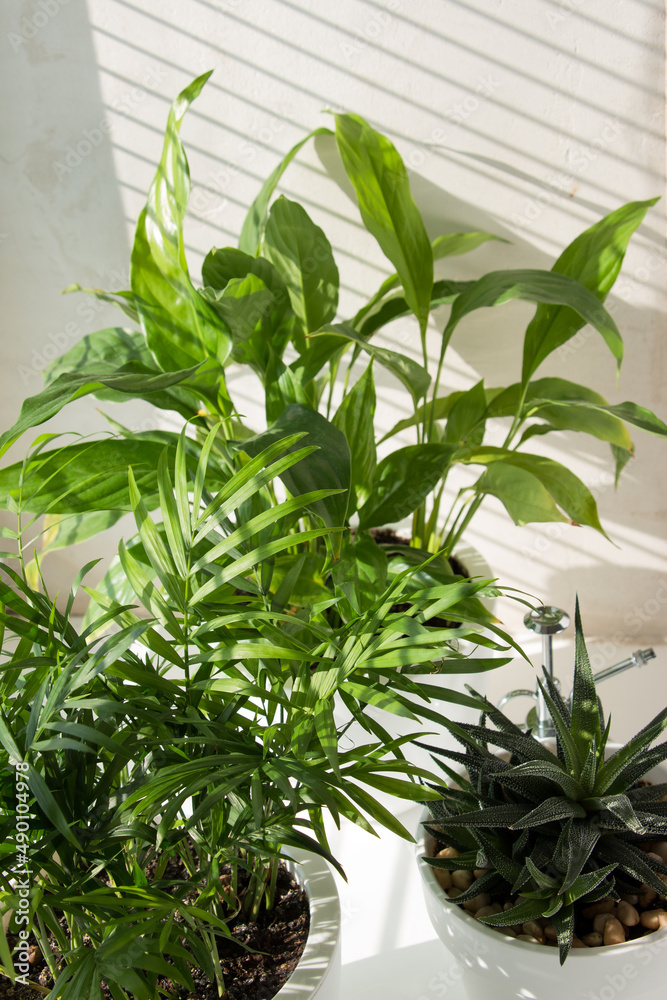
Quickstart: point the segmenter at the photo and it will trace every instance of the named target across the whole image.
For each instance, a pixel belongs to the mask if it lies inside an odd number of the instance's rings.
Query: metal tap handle
[[[541,606],[528,613],[524,618],[524,626],[542,636],[543,665],[549,676],[553,677],[552,637],[567,628],[570,623],[570,617],[565,611],[553,606]],[[537,733],[538,737],[543,738],[555,736],[555,731],[549,711],[543,696],[538,686],[536,694],[538,722]]]
[[[594,680],[596,684],[613,676],[633,667],[641,667],[650,660],[657,657],[653,648],[635,650],[630,656],[616,664],[602,670],[594,674]],[[573,689],[568,697],[568,703],[571,707],[573,696]]]
[[[532,698],[534,701],[536,698],[536,693],[534,690],[526,689],[515,689],[506,694],[498,701],[497,706],[501,710],[508,701],[514,698],[523,696]]]

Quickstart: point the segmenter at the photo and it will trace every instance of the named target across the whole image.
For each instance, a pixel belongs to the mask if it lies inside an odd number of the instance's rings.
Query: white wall
[[[0,79],[2,88],[0,256],[3,294],[1,396],[3,428],[13,422],[22,398],[38,389],[43,358],[92,329],[120,322],[113,310],[92,311],[86,299],[58,294],[70,282],[116,289],[125,286],[132,229],[153,173],[170,101],[191,78],[209,67],[216,71],[182,128],[193,175],[192,216],[186,233],[193,276],[208,248],[233,242],[259,185],[285,151],[308,130],[326,121],[324,108],[355,110],[393,138],[413,172],[415,191],[434,235],[443,227],[489,228],[516,241],[511,249],[483,249],[447,269],[454,277],[506,266],[547,266],[577,232],[623,202],[664,193],[664,9],[662,0],[340,0],[333,4],[295,0],[5,0],[0,7]],[[503,581],[570,608],[579,590],[588,631],[639,645],[664,637],[667,605],[666,443],[636,432],[637,455],[615,493],[606,451],[571,437],[552,442],[549,451],[583,477],[597,495],[604,523],[618,548],[584,528],[550,526],[516,529],[499,506],[489,503],[470,534]],[[590,383],[614,402],[634,398],[667,417],[665,382],[665,268],[664,207],[653,208],[631,248],[616,294],[608,301],[628,345],[620,385],[615,387],[613,363],[596,336],[583,333],[543,371]],[[364,232],[347,195],[325,172],[326,143],[291,167],[281,190],[303,201],[334,243],[344,286],[342,314],[349,314],[390,269]],[[451,385],[471,384],[481,373],[492,385],[516,380],[524,307],[507,306],[469,318],[457,333]],[[48,558],[65,585],[96,546]],[[76,405],[82,433],[105,425],[88,399]],[[417,350],[412,326],[391,330],[388,337],[407,351]],[[153,418],[140,408],[118,417],[133,427]],[[387,426],[395,420],[396,390],[386,386]],[[251,387],[231,381],[243,407],[250,406]],[[72,427],[72,410],[54,426]]]

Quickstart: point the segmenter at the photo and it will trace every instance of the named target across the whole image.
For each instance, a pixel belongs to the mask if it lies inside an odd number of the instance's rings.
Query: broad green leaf
[[[196,367],[185,370],[162,373],[138,373],[121,368],[110,374],[65,373],[49,384],[39,393],[24,400],[19,417],[15,424],[0,436],[0,457],[27,430],[43,423],[58,413],[69,402],[107,387],[130,396],[143,395],[169,387],[190,377],[196,372]]]
[[[536,522],[569,521],[561,512],[550,493],[534,475],[526,470],[498,462],[490,466],[476,483],[475,490],[481,494],[489,494],[495,496],[502,502],[515,524],[520,525]]]
[[[269,353],[281,358],[293,331],[294,315],[291,310],[288,292],[284,282],[275,267],[263,257],[253,257],[235,248],[214,249],[206,257],[202,271],[204,285],[225,293],[224,298],[217,306],[235,337],[232,359],[240,362],[259,360],[262,372],[266,369]],[[261,281],[264,288],[270,292],[270,299],[263,304],[259,302],[256,295],[247,302],[229,303],[223,300],[230,296],[233,281],[252,277]],[[233,293],[238,300],[241,292],[246,295],[246,285],[237,285]],[[243,307],[242,314],[235,318],[231,310],[232,306]],[[252,331],[256,331],[251,344],[246,344]],[[246,358],[248,348],[252,346],[252,354]],[[239,325],[240,318],[244,324]]]
[[[413,199],[405,166],[393,144],[384,136],[372,129],[362,117],[349,114],[336,114],[336,139],[343,164],[356,192],[364,225],[376,239],[381,249],[393,264],[401,280],[407,302],[419,321],[421,332],[425,333],[428,320],[433,282],[433,253],[422,217]]]
[[[340,557],[333,568],[332,574],[334,583],[341,588],[345,583],[353,588],[357,604],[363,613],[371,608],[377,600],[378,595],[385,591],[387,584],[388,559],[384,551],[368,534],[359,533],[352,539],[344,538]]]
[[[598,415],[607,414],[638,427],[646,431],[662,436],[667,436],[667,425],[650,410],[630,401],[613,405],[602,405],[591,402],[583,404],[586,409],[596,411]],[[614,441],[619,447],[627,447]]]
[[[312,409],[306,390],[301,380],[291,367],[287,367],[277,355],[271,354],[264,374],[266,419],[269,426],[279,419],[286,408],[292,405],[298,405]]]
[[[432,244],[434,260],[442,259],[446,257],[469,253],[484,243],[489,241],[510,242],[500,237],[481,231],[472,231],[472,232],[444,234],[436,238]]]
[[[451,446],[436,444],[421,444],[398,449],[381,461],[377,466],[370,498],[359,510],[359,526],[363,530],[378,526],[395,523],[406,517],[419,507],[436,486],[448,465],[454,450]]]
[[[295,465],[281,472],[280,477],[293,495],[312,492],[318,489],[338,489],[340,493],[315,502],[312,506],[313,511],[330,527],[341,527],[345,524],[349,500],[351,476],[350,469],[350,452],[345,435],[321,415],[300,405],[293,405],[287,407],[278,420],[266,431],[242,442],[243,450],[254,457],[270,444],[296,432],[306,432],[306,436],[300,440],[299,445],[316,446],[318,450],[307,456]],[[287,454],[296,449],[296,444],[286,450]]]
[[[333,424],[345,435],[350,449],[352,494],[349,514],[365,503],[369,498],[377,460],[374,436],[374,418],[376,403],[376,397],[373,373],[373,357],[363,374],[346,394],[332,420]]]
[[[525,417],[534,417],[539,420],[547,421],[551,428],[558,430],[572,430],[590,434],[601,440],[607,441],[628,451],[632,450],[632,441],[621,417],[611,413],[606,400],[599,394],[584,386],[560,378],[545,378],[530,382],[526,390],[523,411]],[[518,382],[501,391],[495,392],[488,406],[487,416],[491,418],[516,415],[522,394],[522,387]]]
[[[239,249],[244,252],[253,256],[257,255],[267,216],[270,200],[284,171],[299,151],[310,139],[319,135],[332,135],[331,129],[321,127],[311,132],[296,144],[292,148],[280,162],[264,183],[259,194],[251,205],[244,221],[239,239]]]
[[[630,238],[642,221],[647,211],[658,199],[652,199],[644,202],[632,202],[611,213],[578,236],[564,251],[554,265],[552,272],[577,279],[599,302],[604,302],[619,273]],[[575,301],[563,301],[559,304],[553,300],[544,299],[527,329],[524,341],[522,380],[525,384],[536,369],[549,354],[572,338],[585,322],[592,322],[590,317],[582,313]],[[596,326],[603,335],[619,364],[622,358],[622,346]]]
[[[619,365],[623,355],[623,343],[615,321],[593,293],[574,279],[563,274],[538,270],[523,269],[491,272],[485,275],[458,296],[453,305],[450,318],[443,334],[445,347],[459,323],[465,316],[476,309],[498,305],[514,299],[534,302],[570,306],[582,319],[581,325],[587,321],[600,333]],[[527,382],[540,363],[557,347],[573,336],[577,328],[568,327],[560,332],[562,338],[553,343],[544,344],[534,352],[524,348],[523,383]]]
[[[281,196],[271,207],[264,233],[263,244],[264,255],[274,266],[285,282],[294,312],[300,320],[306,333],[312,332],[334,319],[337,310],[339,278],[330,243],[321,228],[315,225],[306,212],[299,204]]]
[[[210,289],[204,289],[202,293],[211,303],[223,320],[233,337],[234,347],[231,353],[232,360],[241,363],[260,364],[260,371],[265,367],[268,350],[266,332],[269,326],[269,318],[274,306],[274,296],[261,279],[253,274],[240,278],[233,278],[220,293]]]
[[[462,395],[454,401],[445,426],[444,443],[460,448],[473,445],[480,445],[484,436],[487,401],[483,379]],[[435,407],[431,412],[435,418]]]
[[[41,554],[72,546],[88,539],[114,525],[125,513],[121,510],[105,510],[79,514],[55,515],[46,515],[44,523],[44,531],[41,536],[42,543]]]
[[[577,524],[583,524],[594,528],[607,537],[599,521],[595,499],[584,483],[562,464],[546,457],[494,447],[483,447],[473,450],[463,458],[464,463],[481,464],[492,466],[498,464],[507,465],[529,474],[539,482],[562,510]],[[478,482],[475,488],[479,492],[491,492],[490,485],[498,486],[498,480],[490,477]],[[517,478],[517,486],[522,481],[526,483],[525,477]],[[505,479],[505,489],[509,482]],[[555,520],[563,520],[560,516]]]
[[[77,341],[67,352],[53,362],[44,372],[45,381],[47,385],[56,380],[59,375],[67,373],[113,374],[123,366],[132,365],[137,372],[160,374],[157,362],[151,353],[141,332],[115,327],[94,332]],[[145,398],[153,405],[161,409],[174,410],[189,419],[198,407],[196,394],[184,387],[182,383],[172,385],[161,390],[152,390],[148,396],[137,392],[138,398]],[[102,387],[94,393],[96,398],[122,403],[129,397],[115,388]]]
[[[33,512],[48,512],[54,514],[84,513],[89,511],[130,510],[127,474],[128,466],[133,465],[138,486],[147,504],[153,507],[157,504],[157,465],[165,444],[142,439],[120,439],[112,438],[81,443],[42,453],[29,464],[23,487],[21,502],[23,509]],[[6,505],[10,493],[18,489],[22,468],[21,462],[0,470],[0,504]]]
[[[190,188],[188,161],[178,133],[189,104],[199,95],[211,72],[199,76],[181,92],[173,104],[169,114],[161,160],[137,225],[131,259],[130,283],[135,302],[149,347],[163,369],[185,368],[209,358],[223,366],[232,348],[232,338],[214,309],[194,287],[190,279],[186,262],[183,228]]]

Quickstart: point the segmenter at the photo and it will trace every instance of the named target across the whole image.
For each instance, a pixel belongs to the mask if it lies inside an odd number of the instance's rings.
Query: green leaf
[[[581,621],[578,596],[575,608],[575,662],[571,712],[572,734],[582,762],[587,759],[591,745],[601,746],[600,717],[595,683],[588,656]]]
[[[50,384],[64,373],[108,374],[114,374],[123,366],[138,373],[159,374],[159,369],[156,360],[151,353],[141,332],[115,327],[91,333],[75,343],[68,351],[49,365],[44,374],[46,385]],[[176,383],[166,388],[151,391],[149,395],[137,392],[135,397],[143,398],[158,408],[176,411],[188,420],[198,408],[196,395],[183,386]],[[117,402],[124,402],[129,396],[113,388],[102,387],[94,393],[95,398]]]
[[[451,256],[469,253],[487,241],[510,242],[495,235],[480,231],[445,234],[436,238],[432,244],[434,260],[438,260]]]
[[[30,764],[28,774],[28,783],[37,803],[49,820],[66,839],[70,843],[81,851],[81,847],[76,837],[70,828],[62,812],[42,775]]]
[[[532,810],[526,813],[520,820],[510,824],[513,829],[525,829],[569,818],[586,818],[586,809],[577,802],[561,796],[554,796],[547,799]]]
[[[371,128],[363,118],[349,114],[336,114],[336,139],[343,164],[356,192],[363,222],[394,266],[401,280],[407,302],[419,321],[421,332],[425,333],[428,320],[433,282],[433,253],[422,217],[413,199],[404,163],[392,143],[385,137]]]
[[[393,452],[378,464],[373,482],[370,499],[359,509],[359,526],[363,531],[372,527],[395,523],[401,520],[417,509],[438,483],[449,463],[454,450],[451,446],[436,444],[423,444],[404,447]]]
[[[447,418],[456,402],[465,394],[461,391],[451,393],[445,397],[439,397],[422,404],[413,415],[398,422],[380,439],[379,444],[402,431],[414,426],[428,425],[432,420],[436,421]]]
[[[553,925],[556,930],[559,950],[559,962],[562,967],[571,949],[574,932],[575,920],[574,910],[572,906],[562,907],[562,909],[553,915],[552,920]]]
[[[346,436],[350,451],[352,496],[349,512],[350,514],[369,499],[372,483],[377,461],[374,437],[374,418],[376,403],[376,397],[373,373],[373,358],[363,374],[346,394],[331,422]]]
[[[181,92],[173,104],[169,114],[161,160],[137,225],[131,259],[130,282],[140,320],[149,347],[163,369],[186,368],[209,357],[222,366],[232,349],[232,338],[213,308],[194,287],[190,279],[186,262],[183,228],[190,188],[188,161],[178,134],[183,118],[190,104],[199,94],[209,76],[210,71],[198,77]]]
[[[264,183],[259,194],[251,205],[244,221],[239,239],[239,249],[244,252],[253,256],[257,255],[266,220],[270,200],[282,175],[287,167],[299,151],[310,139],[319,135],[332,135],[331,129],[321,127],[311,132],[296,144],[292,148],[280,162]]]
[[[638,759],[640,764],[647,750],[658,736],[667,728],[667,709],[664,709],[627,743],[613,754],[599,767],[594,788],[594,794],[601,795],[609,792],[614,793],[623,792],[633,784],[636,779],[634,775],[628,781],[625,776],[626,769]],[[646,770],[651,769],[648,764]]]
[[[411,311],[405,298],[398,294],[381,301],[367,311],[361,311],[365,318],[360,323],[358,319],[359,314],[353,319],[352,324],[356,328],[363,339],[368,339],[379,329],[398,318],[411,315]],[[472,281],[439,280],[434,282],[431,295],[431,310],[443,305],[452,303],[461,292],[473,285]]]
[[[608,441],[628,451],[632,450],[632,441],[621,416],[612,413],[605,399],[599,394],[585,386],[560,378],[546,378],[530,382],[526,390],[522,417],[532,417],[548,422],[551,428],[558,430],[572,430],[590,434],[601,440]],[[494,395],[488,405],[487,416],[491,418],[516,415],[523,388],[517,383],[498,393],[493,389]]]
[[[375,603],[379,594],[385,591],[387,584],[387,573],[388,563],[386,554],[368,534],[357,533],[353,540],[347,537],[343,540],[340,557],[334,566],[332,572],[334,582],[339,588],[346,584],[352,587],[359,609],[363,612],[371,608]]]
[[[483,380],[481,380],[469,390],[463,393],[454,401],[446,423],[444,443],[458,448],[473,445],[480,445],[484,436],[487,401]]]
[[[312,510],[330,527],[343,527],[346,521],[351,478],[350,467],[350,452],[345,435],[321,415],[300,405],[290,405],[267,431],[243,442],[243,450],[254,457],[270,444],[295,432],[305,432],[307,436],[300,441],[300,445],[314,445],[319,449],[307,456],[295,465],[281,472],[280,477],[293,495],[311,492],[318,489],[336,489],[342,492],[313,503]],[[296,444],[286,450],[287,454],[296,449]]]
[[[302,323],[305,332],[313,332],[335,318],[338,302],[339,276],[329,241],[321,228],[315,225],[301,205],[282,196],[272,205],[266,225],[263,242],[263,253],[280,274],[286,285],[294,311]]]
[[[185,370],[147,374],[119,369],[108,375],[95,375],[83,373],[65,373],[49,384],[39,393],[24,400],[19,417],[15,424],[0,436],[0,457],[27,430],[47,421],[58,413],[69,402],[95,392],[106,386],[131,396],[142,395],[173,385],[190,377],[196,370],[196,366]]]
[[[603,303],[620,270],[629,241],[650,207],[655,204],[657,198],[642,202],[632,202],[611,213],[578,236],[564,251],[554,265],[552,272],[577,279],[599,302]],[[593,321],[582,313],[575,301],[564,301],[559,305],[552,300],[543,299],[525,334],[522,380],[525,384],[539,365],[549,354],[572,338],[585,322]],[[619,364],[622,357],[622,345],[598,326]]]
[[[520,525],[535,522],[566,522],[570,520],[562,514],[550,493],[534,475],[526,470],[501,463],[493,463],[478,481],[475,488],[478,493],[496,496],[502,502],[515,524]]]
[[[584,483],[562,464],[546,457],[507,449],[490,447],[480,447],[467,454],[463,460],[466,463],[492,465],[499,463],[529,474],[543,486],[553,500],[575,523],[590,526],[607,537],[599,521],[595,499]],[[492,478],[483,477],[476,485],[477,492],[493,492],[488,487],[495,484]],[[517,487],[526,482],[525,477],[516,477]],[[509,498],[511,502],[517,500],[515,496]],[[505,503],[504,495],[499,497]],[[562,517],[557,517],[553,520],[562,520]]]
[[[352,327],[342,323],[326,327],[319,331],[313,339],[317,342],[321,339],[326,342],[332,335],[356,344],[360,348],[373,357],[403,383],[410,393],[415,403],[426,394],[431,380],[430,376],[424,367],[405,355],[367,343]]]
[[[24,510],[65,514],[105,510],[130,510],[127,470],[130,465],[134,467],[137,484],[148,505],[154,507],[157,502],[157,467],[164,445],[150,440],[113,438],[73,445],[43,453],[30,463],[22,494],[22,506]],[[0,504],[7,505],[9,495],[18,488],[22,470],[22,462],[0,470]]]
[[[314,717],[317,736],[321,746],[334,772],[339,775],[338,746],[338,735],[334,719],[331,699],[318,699],[314,709]]]
[[[69,547],[84,541],[113,526],[123,515],[125,511],[113,510],[111,511],[92,511],[88,513],[60,515],[46,515],[44,525],[45,530],[42,535],[42,543],[41,554]]]
[[[571,277],[553,272],[525,269],[490,272],[479,279],[468,289],[460,294],[454,302],[449,320],[443,334],[443,339],[446,346],[460,321],[468,314],[476,309],[498,305],[516,299],[539,303],[551,303],[569,306],[581,317],[582,321],[591,323],[603,337],[613,355],[620,364],[623,354],[622,339],[614,320],[592,292]],[[577,328],[568,328],[561,331],[561,339],[557,339],[552,345],[551,340],[543,342],[533,350],[529,349],[527,333],[524,349],[523,383],[527,383],[539,364],[557,347],[573,336]]]
[[[539,918],[542,916],[545,905],[545,901],[541,899],[528,899],[501,913],[479,917],[480,922],[490,926],[497,927],[509,926],[516,923],[522,923]]]

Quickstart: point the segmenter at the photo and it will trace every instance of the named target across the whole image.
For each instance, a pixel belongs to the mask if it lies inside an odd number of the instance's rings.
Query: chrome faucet
[[[530,630],[542,636],[542,652],[544,668],[558,686],[558,680],[553,677],[553,636],[565,630],[570,625],[570,617],[564,610],[551,606],[541,606],[529,612],[524,618],[524,625]],[[522,696],[533,698],[536,703],[537,720],[536,735],[540,738],[554,737],[556,733],[546,702],[538,685],[533,689],[516,689],[505,695],[497,704],[500,709],[512,698]],[[632,667],[640,667],[657,655],[652,648],[637,650],[624,660],[599,672],[594,675],[596,684]],[[567,701],[571,708],[573,692],[571,691]]]

